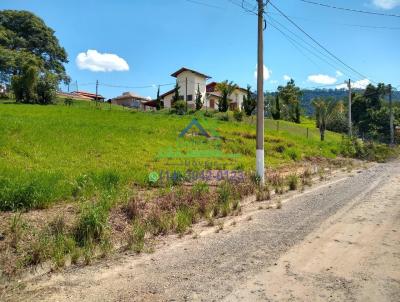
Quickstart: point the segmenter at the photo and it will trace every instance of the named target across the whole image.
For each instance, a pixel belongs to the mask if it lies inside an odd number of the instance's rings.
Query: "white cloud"
[[[263,73],[264,77],[264,81],[268,80],[270,77],[272,73],[271,69],[270,71],[264,64]],[[256,69],[254,73],[254,76],[257,80],[257,74],[258,74],[257,70],[257,66],[256,64]]]
[[[100,53],[96,50],[87,50],[87,52],[79,53],[76,59],[76,63],[79,69],[85,70],[89,70],[95,72],[101,72],[122,71],[128,71],[129,67],[128,63],[122,58],[114,54],[104,53]]]
[[[270,80],[270,83],[273,84],[278,84],[278,81],[276,80]]]
[[[336,83],[337,81],[337,79],[328,75],[318,74],[316,75],[312,75],[308,76],[308,81],[311,82],[318,84],[330,85]]]
[[[374,5],[382,9],[389,10],[394,8],[398,6],[400,6],[400,0],[374,0],[372,1]]]
[[[341,71],[337,70],[336,73],[336,77],[342,77],[343,75],[343,73]]]
[[[355,81],[357,82],[352,82],[352,88],[357,89],[364,89],[372,82],[368,79],[362,79],[364,80]],[[336,89],[348,89],[347,83],[343,83],[343,84],[338,85],[337,84]]]
[[[285,81],[290,81],[291,79],[291,77],[287,75],[284,75],[283,78]]]

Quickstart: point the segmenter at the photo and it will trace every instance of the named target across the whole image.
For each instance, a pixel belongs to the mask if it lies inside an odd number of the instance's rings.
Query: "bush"
[[[173,105],[174,106],[172,106],[175,111],[176,114],[180,115],[184,115],[186,111],[186,102],[181,100],[176,101]]]
[[[177,210],[175,217],[176,229],[178,233],[182,234],[191,226],[194,219],[194,215],[193,210],[188,207],[184,206]]]
[[[204,114],[205,117],[209,117],[210,118],[214,117],[214,112],[212,111],[207,110]]]
[[[289,175],[287,179],[289,190],[293,191],[297,189],[298,187],[299,181],[299,177],[295,174],[291,174],[293,175]]]
[[[107,227],[108,211],[107,207],[100,203],[91,203],[82,209],[74,234],[75,235],[75,239],[80,246],[84,246],[90,243],[99,242],[104,237]]]
[[[137,219],[133,221],[131,232],[128,242],[129,248],[133,249],[135,252],[139,253],[143,250],[144,246],[145,236],[146,232],[145,225],[139,220]]]
[[[241,122],[239,121],[243,121],[244,115],[243,111],[235,110],[233,114],[235,120]]]

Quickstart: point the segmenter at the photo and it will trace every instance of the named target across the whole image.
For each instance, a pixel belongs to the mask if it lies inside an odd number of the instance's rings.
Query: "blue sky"
[[[96,88],[93,84],[97,79],[100,83],[99,92],[108,98],[116,96],[125,91],[134,91],[143,96],[155,97],[157,88],[127,88],[107,86],[130,86],[134,87],[173,83],[174,79],[169,75],[183,66],[195,69],[211,76],[217,81],[229,79],[244,87],[249,84],[255,87],[256,47],[256,16],[247,13],[227,0],[192,0],[210,5],[202,5],[186,0],[72,0],[68,1],[32,0],[1,0],[0,9],[21,9],[34,12],[56,31],[56,35],[69,54],[69,63],[65,66],[73,81],[78,81],[79,89],[93,92]],[[395,86],[400,86],[400,19],[347,12],[310,5],[298,0],[274,0],[275,4],[299,25],[336,55],[362,74],[368,76],[372,81],[391,83]],[[366,83],[365,79],[331,60],[329,64],[300,47],[302,53],[279,32],[270,25],[265,32],[265,64],[269,72],[269,78],[265,80],[266,89],[272,91],[290,76],[302,87],[315,87],[323,85],[339,85],[350,76],[359,85]],[[318,0],[322,3],[393,14],[400,14],[400,0]],[[304,39],[308,39],[278,14],[272,7],[268,7],[270,23],[278,21]],[[299,44],[308,47],[306,43],[293,36]],[[359,27],[364,26],[389,27],[384,29]],[[164,86],[161,91],[167,91],[172,86]],[[76,89],[74,82],[70,90]],[[255,4],[255,0],[246,1]]]

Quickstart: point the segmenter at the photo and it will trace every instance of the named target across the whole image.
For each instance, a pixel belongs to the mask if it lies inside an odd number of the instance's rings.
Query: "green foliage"
[[[296,86],[294,81],[295,80],[291,79],[286,86],[278,86],[278,99],[282,101],[284,106],[279,112],[280,117],[286,120],[293,122],[300,123],[300,98],[302,94],[300,88]]]
[[[162,102],[160,96],[160,88],[159,86],[157,92],[156,105],[156,109],[159,110],[162,108]]]
[[[77,225],[74,232],[75,239],[77,243],[81,246],[97,242],[104,238],[108,226],[107,222],[109,211],[107,205],[102,202],[98,202],[94,203],[89,203],[85,205],[82,209]]]
[[[8,82],[12,75],[20,74],[27,57],[34,57],[38,60],[44,71],[57,75],[58,80],[67,80],[63,64],[68,62],[66,50],[60,46],[58,40],[54,34],[54,30],[45,25],[43,20],[32,13],[27,11],[7,10],[2,10],[0,13],[0,60],[1,80]]]
[[[273,111],[272,109],[272,116],[274,120],[280,120],[281,118],[281,114],[280,101],[278,93],[275,97],[274,103],[275,107]]]
[[[256,98],[254,94],[251,90],[251,86],[249,85],[248,84],[246,95],[243,100],[242,108],[246,114],[247,116],[251,116],[254,111],[256,107]]]
[[[129,248],[133,249],[135,252],[139,253],[143,250],[145,241],[146,229],[146,227],[144,223],[137,219],[135,220],[134,220],[132,224],[130,236],[128,240],[128,242]]]
[[[229,108],[229,97],[237,87],[238,86],[231,81],[230,83],[228,80],[226,80],[216,85],[216,90],[220,92],[221,94],[221,98],[218,103],[218,108],[219,112],[227,112]]]
[[[296,174],[293,174],[289,175],[287,179],[289,190],[293,190],[292,191],[297,189],[299,184],[299,178]]]
[[[194,218],[194,215],[193,210],[186,206],[183,206],[177,210],[175,217],[176,229],[177,232],[181,234],[185,233],[187,229],[191,226]]]
[[[202,93],[201,95],[199,84],[198,85],[196,96],[195,103],[196,109],[197,111],[201,109],[203,105],[202,97]]]
[[[180,99],[181,100],[179,92],[180,88],[178,81],[177,80],[174,88],[174,95],[172,99],[172,103],[173,107],[176,101],[177,103]]]
[[[175,110],[176,114],[180,115],[184,115],[186,111],[186,102],[182,100],[178,100],[173,103],[173,109]]]
[[[235,110],[233,114],[235,120],[239,122],[242,121],[243,121],[244,115],[243,111]]]

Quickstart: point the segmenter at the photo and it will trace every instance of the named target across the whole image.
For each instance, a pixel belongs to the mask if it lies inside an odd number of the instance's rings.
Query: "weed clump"
[[[298,178],[297,174],[291,174],[293,175],[289,175],[287,179],[288,186],[291,191],[297,190],[299,183],[299,176]]]

